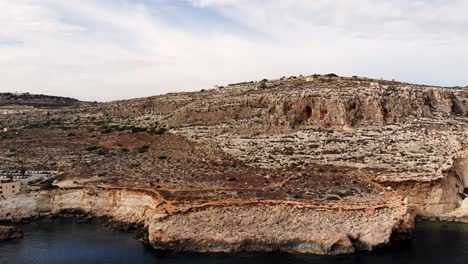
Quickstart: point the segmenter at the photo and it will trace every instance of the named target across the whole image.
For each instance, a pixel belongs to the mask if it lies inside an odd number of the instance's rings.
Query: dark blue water
[[[49,264],[62,263],[68,264],[79,263],[149,263],[176,264],[187,263],[202,264],[259,263],[279,264],[290,263],[370,263],[374,264],[397,263],[418,263],[431,264],[468,263],[468,224],[419,222],[416,229],[415,238],[412,242],[398,245],[386,250],[373,253],[363,253],[352,255],[332,257],[326,256],[293,255],[279,254],[245,254],[233,256],[221,255],[193,255],[169,254],[159,255],[136,240],[134,234],[110,229],[98,223],[78,223],[69,219],[60,219],[58,220],[43,220],[21,225],[25,235],[25,239],[0,243],[0,264],[11,263],[45,263]]]

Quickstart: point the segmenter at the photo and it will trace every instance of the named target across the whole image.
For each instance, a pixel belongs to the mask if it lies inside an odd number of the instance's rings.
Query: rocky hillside
[[[358,250],[369,250],[388,244],[393,237],[410,232],[415,215],[468,222],[468,200],[465,193],[468,187],[468,89],[424,86],[397,82],[354,77],[350,78],[330,76],[293,77],[236,84],[190,93],[181,93],[106,103],[79,103],[47,108],[34,106],[26,112],[14,111],[14,107],[0,105],[0,113],[7,108],[0,121],[0,127],[9,127],[8,131],[0,135],[0,170],[53,170],[64,172],[58,179],[59,190],[25,194],[12,200],[0,201],[0,218],[18,218],[70,209],[78,209],[96,215],[106,215],[121,221],[144,224],[148,228],[151,245],[160,250],[219,252],[258,251],[281,250],[291,252],[330,254],[348,253]],[[24,207],[14,206],[18,200]]]
[[[67,106],[75,105],[79,103],[79,101],[75,99],[65,97],[61,97],[42,95],[37,95],[26,93],[0,93],[0,107],[11,106],[18,106],[43,107],[52,107],[57,108]]]

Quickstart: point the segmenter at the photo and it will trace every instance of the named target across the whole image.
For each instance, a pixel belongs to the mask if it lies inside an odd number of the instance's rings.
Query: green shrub
[[[87,147],[86,150],[87,151],[95,151],[99,149],[101,147],[97,146],[89,146],[91,147]]]
[[[112,128],[108,127],[106,127],[102,129],[101,132],[103,134],[108,134],[113,132]]]
[[[167,129],[163,127],[159,128],[153,128],[149,130],[149,133],[152,135],[162,135],[166,133],[167,131]]]
[[[141,166],[141,164],[139,163],[133,163],[135,164],[131,164],[130,167],[131,168],[137,168]]]
[[[96,154],[101,156],[107,154],[108,152],[108,150],[107,149],[103,149],[101,148],[97,150],[96,153]]]
[[[146,132],[147,130],[146,128],[138,127],[133,127],[130,129],[132,133]]]
[[[101,133],[106,134],[107,134],[117,131],[121,131],[125,130],[125,127],[123,127],[116,125],[105,125],[101,127]]]
[[[334,73],[330,73],[325,76],[332,78],[333,77],[338,77],[338,75]]]
[[[147,152],[150,148],[150,146],[146,144],[142,146],[135,149],[136,152],[139,153],[143,153]]]
[[[146,132],[153,135],[160,135],[164,134],[167,130],[166,128],[158,128],[156,127],[152,128],[138,127],[131,125],[133,126],[126,126],[128,125],[122,126],[115,125],[112,125],[108,126],[102,126],[101,129],[101,133],[106,134],[111,133],[116,131],[119,132],[125,131],[129,131],[132,133],[137,133]]]

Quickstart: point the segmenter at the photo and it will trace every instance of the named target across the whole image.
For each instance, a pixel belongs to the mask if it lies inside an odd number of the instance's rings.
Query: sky
[[[106,101],[163,94],[168,92],[193,91],[236,82],[276,78],[285,76],[332,72],[345,76],[363,76],[442,86],[468,86],[468,0],[202,0],[0,0],[0,92],[26,92],[65,96],[92,101]]]

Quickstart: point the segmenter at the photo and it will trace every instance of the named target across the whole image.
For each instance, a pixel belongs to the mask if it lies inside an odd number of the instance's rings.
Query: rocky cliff
[[[294,77],[229,85],[223,88],[106,103],[83,103],[73,106],[41,108],[33,107],[27,112],[6,112],[0,121],[0,126],[14,129],[0,135],[0,170],[18,170],[25,169],[61,171],[56,189],[38,192],[32,190],[20,196],[0,201],[0,219],[13,219],[55,213],[65,210],[81,210],[94,215],[111,217],[117,221],[144,224],[148,230],[150,243],[158,250],[213,252],[274,251],[327,254],[349,253],[358,250],[370,250],[388,244],[395,235],[410,233],[415,215],[467,222],[468,158],[468,89],[435,87],[363,78],[318,76],[313,77]]]
[[[208,252],[274,251],[283,251],[299,253],[332,254],[352,253],[356,250],[369,250],[389,244],[392,232],[409,233],[413,224],[413,216],[407,205],[397,204],[392,207],[380,206],[365,210],[356,206],[343,209],[312,206],[306,203],[294,204],[254,201],[221,206],[214,204],[208,204],[195,208],[173,205],[174,200],[167,200],[157,192],[116,188],[92,188],[42,192],[34,195],[22,195],[11,199],[0,201],[0,219],[11,220],[49,215],[76,210],[95,216],[109,217],[116,221],[139,224],[144,224],[148,230],[150,243],[158,250],[167,250]]]

